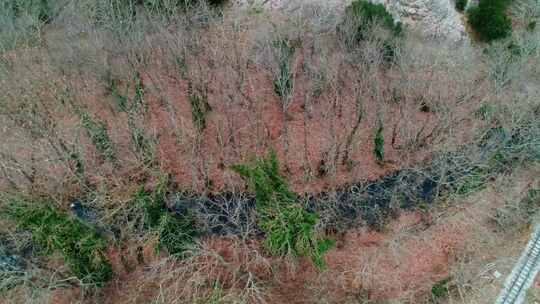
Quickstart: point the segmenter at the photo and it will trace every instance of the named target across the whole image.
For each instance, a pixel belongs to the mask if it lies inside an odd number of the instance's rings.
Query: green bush
[[[431,293],[434,300],[440,300],[448,297],[449,293],[449,288],[450,278],[445,278],[437,282],[432,286]]]
[[[290,191],[287,183],[284,178],[279,175],[279,165],[276,154],[272,150],[266,158],[256,158],[252,164],[248,165],[236,165],[231,168],[242,176],[256,196],[256,201],[259,209],[272,207],[272,202],[287,203],[294,203],[297,199],[296,194]]]
[[[309,212],[298,204],[292,204],[290,205],[281,207],[274,210],[265,210],[260,223],[262,229],[266,234],[265,245],[273,255],[285,255],[289,254],[295,256],[299,255],[310,257],[316,266],[320,267],[324,267],[323,254],[333,246],[332,240],[316,238],[314,228],[318,220],[317,214]]]
[[[480,0],[479,5],[468,10],[468,14],[469,22],[474,31],[478,34],[481,41],[489,42],[494,40],[504,38],[510,35],[512,30],[511,21],[506,14],[506,9],[508,5],[508,0]]]
[[[144,213],[144,224],[145,228],[157,233],[158,239],[156,246],[156,250],[166,249],[169,254],[174,255],[180,255],[192,244],[197,234],[194,217],[189,213],[181,215],[172,213],[166,208],[165,203],[167,179],[162,179],[153,191],[149,192],[141,188],[134,196],[133,201],[141,207]]]
[[[148,192],[142,186],[134,195],[132,199],[134,203],[142,208],[143,212],[143,216],[144,228],[149,229],[154,228],[158,226],[161,217],[165,210],[163,198],[155,192]]]
[[[460,11],[458,12],[463,12],[465,9],[467,5],[467,0],[456,0],[455,7],[456,7],[456,10]]]
[[[51,6],[48,0],[7,0],[6,2],[7,6],[10,6],[13,11],[14,17],[19,17],[23,15],[26,15],[37,18],[41,22],[45,23],[49,22],[52,16]]]
[[[533,20],[534,21],[530,21],[527,26],[527,30],[532,31],[534,31],[535,30],[537,25],[537,21]]]
[[[295,48],[293,44],[288,39],[282,39],[275,42],[274,45],[277,51],[278,69],[273,81],[274,89],[275,93],[283,100],[285,100],[292,94],[293,84],[293,75],[291,69],[291,61],[293,57],[295,52]]]
[[[400,23],[395,21],[391,15],[382,4],[374,4],[365,0],[356,0],[347,7],[345,14],[345,20],[341,31],[345,33],[346,43],[349,47],[356,48],[361,41],[375,41],[379,43],[379,51],[384,63],[392,63],[395,58],[398,41],[396,38],[401,36],[402,32],[402,28]],[[382,26],[382,28],[387,30],[388,34],[380,33],[373,31],[374,27],[378,25]]]
[[[182,254],[185,250],[189,248],[189,245],[193,243],[196,235],[195,224],[194,219],[188,214],[183,216],[175,215],[167,212],[162,214],[157,230],[159,237],[156,249],[160,250],[165,248],[169,254],[174,255]]]
[[[290,191],[286,182],[279,174],[277,156],[272,152],[265,158],[257,158],[251,165],[241,165],[233,166],[233,170],[240,174],[255,193],[258,210],[260,217],[259,225],[266,236],[265,245],[272,255],[281,255],[306,256],[312,259],[315,265],[321,268],[324,267],[323,255],[334,243],[330,240],[321,238],[316,234],[315,227],[318,221],[317,214],[305,210],[297,201],[296,195]]]
[[[492,117],[496,110],[494,106],[489,103],[485,103],[481,105],[474,113],[475,118],[486,121],[487,120],[491,117]]]
[[[155,15],[171,15],[177,13],[179,9],[184,9],[195,6],[204,1],[205,0],[105,0],[105,2],[100,5],[111,5],[118,10],[122,10],[124,16],[130,15],[134,16],[136,14],[138,7],[144,9],[145,11]],[[206,2],[212,6],[218,6],[227,2],[227,0],[207,0]]]
[[[104,78],[105,84],[108,92],[113,99],[117,110],[127,113],[127,122],[132,144],[137,156],[142,163],[147,166],[151,165],[154,160],[156,139],[141,126],[139,122],[144,119],[143,115],[147,114],[148,104],[145,99],[145,92],[142,80],[139,72],[134,72],[133,83],[133,97],[129,98],[130,86],[126,86],[122,94],[119,90],[117,80],[114,79],[109,70]]]
[[[383,123],[379,120],[378,125],[378,126],[375,133],[374,142],[374,149],[373,151],[375,156],[378,161],[383,161],[384,159],[384,141],[385,143],[384,136],[384,128]]]
[[[95,284],[99,286],[112,278],[112,268],[106,257],[107,241],[97,233],[95,229],[75,218],[71,217],[52,208],[50,202],[45,201],[30,205],[26,202],[19,200],[12,200],[6,213],[7,217],[16,222],[20,228],[31,232],[33,241],[40,249],[42,254],[48,255],[55,251],[61,253],[66,263],[76,277],[86,284]]]
[[[0,3],[0,52],[22,46],[34,46],[40,44],[42,37],[40,33],[43,25],[51,21],[55,10],[49,0],[2,0]]]
[[[133,114],[129,116],[129,127],[131,135],[131,141],[133,145],[138,158],[143,165],[149,166],[153,164],[155,157],[155,148],[156,140],[153,136],[148,134],[143,128],[137,126],[134,122]]]
[[[487,180],[491,172],[488,167],[477,167],[472,168],[463,178],[456,183],[456,193],[460,195],[467,195],[476,192],[485,188],[487,183]]]
[[[134,94],[133,103],[131,106],[133,111],[139,112],[139,113],[148,111],[148,106],[144,98],[145,91],[144,90],[142,79],[139,72],[135,72],[133,80],[134,84]]]
[[[528,192],[526,196],[520,203],[526,211],[528,216],[531,217],[535,214],[534,213],[538,212],[540,205],[540,188],[533,188],[528,191]]]
[[[161,9],[169,7],[180,7],[193,6],[204,1],[205,0],[131,0],[132,2],[141,3],[143,4],[145,8],[150,9]],[[221,5],[227,2],[227,0],[206,0],[207,3],[213,6]]]
[[[188,89],[190,105],[191,105],[192,118],[193,124],[199,132],[200,132],[206,128],[206,116],[212,109],[208,101],[207,93],[202,90],[193,88],[194,87],[190,84]]]
[[[380,24],[385,28],[390,30],[395,35],[400,35],[402,30],[400,23],[396,23],[391,15],[382,4],[375,4],[365,0],[356,0],[349,5],[346,10],[346,14],[347,18],[352,18],[353,23],[356,25],[355,34],[356,41],[361,41],[366,39],[373,25]]]
[[[153,19],[159,19],[167,23],[172,21],[181,14],[192,8],[197,8],[198,4],[205,0],[85,0],[83,5],[87,4],[82,11],[87,14],[87,18],[102,28],[110,31],[120,39],[125,39],[135,32],[142,30],[141,23],[147,21],[149,16]],[[210,0],[206,2],[215,7],[226,2],[226,0]]]
[[[94,121],[89,114],[83,111],[79,111],[79,115],[81,119],[83,127],[84,127],[91,141],[101,155],[106,159],[112,163],[116,163],[116,158],[114,150],[112,141],[109,136],[107,130],[106,124],[100,121]]]
[[[280,206],[273,209],[261,210],[261,215],[260,226],[266,237],[264,244],[271,254],[284,256],[287,255],[309,257],[317,267],[322,268],[325,266],[323,256],[326,251],[332,247],[333,243],[331,240],[318,237],[315,231],[315,226],[318,221],[318,216],[314,213],[308,212],[300,204],[294,204],[287,206]]]

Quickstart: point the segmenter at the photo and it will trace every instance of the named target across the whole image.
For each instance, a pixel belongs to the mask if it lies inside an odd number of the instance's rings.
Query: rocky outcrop
[[[463,22],[461,14],[455,10],[455,4],[454,0],[369,0],[375,3],[380,3],[386,6],[388,10],[394,17],[405,25],[418,31],[427,37],[450,40],[454,42],[461,42],[466,41],[467,34]],[[322,0],[236,0],[237,4],[246,5],[257,3],[262,5],[268,8],[277,9],[292,5],[301,4],[303,1],[311,3]],[[330,3],[338,9],[345,7],[352,0],[324,0],[326,6]]]
[[[384,4],[394,17],[404,24],[420,31],[424,36],[437,38],[448,39],[456,42],[466,40],[466,33],[462,19],[462,15],[455,10],[455,4],[453,0],[372,0],[373,2]]]

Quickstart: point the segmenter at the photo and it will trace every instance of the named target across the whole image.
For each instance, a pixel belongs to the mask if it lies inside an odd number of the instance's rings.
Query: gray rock
[[[0,245],[0,279],[2,273],[11,272],[21,271],[22,269],[22,265],[21,258],[16,255],[10,254],[5,247],[1,244]]]
[[[454,0],[371,0],[375,3],[380,3],[386,6],[389,12],[397,19],[404,24],[421,32],[424,36],[458,42],[466,41],[467,35],[460,13],[456,11]]]
[[[76,199],[70,204],[70,208],[74,215],[82,221],[92,225],[95,225],[97,221],[98,217],[97,213],[90,207],[86,205],[83,205],[83,204],[80,200]]]
[[[19,265],[18,258],[15,256],[0,256],[0,271],[1,273],[5,272],[9,272],[20,271],[21,269]]]
[[[420,32],[423,36],[456,42],[463,42],[467,41],[467,34],[461,13],[457,12],[455,8],[455,0],[368,0],[374,3],[378,3],[383,4],[396,20],[411,28]],[[305,3],[313,4],[318,3],[326,7],[333,8],[337,10],[342,10],[353,0],[237,0],[236,5],[241,7],[244,6],[249,6],[257,3],[268,9],[280,9],[293,6],[298,7]],[[477,0],[470,0],[471,3]]]
[[[24,268],[25,270],[24,264],[20,256],[9,253],[3,244],[0,243],[0,291],[11,288],[20,283],[22,279],[25,275]]]

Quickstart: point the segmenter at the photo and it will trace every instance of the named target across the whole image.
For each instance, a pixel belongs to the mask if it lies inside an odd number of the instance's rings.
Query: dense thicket
[[[512,26],[510,18],[507,15],[506,11],[510,1],[508,0],[480,0],[478,6],[472,7],[468,13],[469,22],[474,30],[478,33],[480,39],[487,42],[507,37],[512,33]]]

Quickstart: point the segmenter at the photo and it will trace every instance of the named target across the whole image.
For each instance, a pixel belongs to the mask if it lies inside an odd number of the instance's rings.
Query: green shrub
[[[531,217],[535,214],[534,213],[538,212],[540,205],[540,188],[533,188],[528,191],[528,192],[526,196],[520,203],[520,204],[527,213],[527,217]]]
[[[196,6],[205,0],[97,0],[95,4],[97,13],[94,17],[99,24],[104,24],[122,20],[132,23],[135,19],[137,13],[142,11],[150,15],[168,18],[182,11]],[[227,0],[207,0],[206,2],[215,8],[227,2]]]
[[[25,46],[29,45],[34,46],[40,43],[42,37],[40,33],[42,26],[52,20],[54,10],[49,0],[2,0],[0,3],[0,50],[3,51],[21,46]]]
[[[530,21],[527,26],[527,30],[532,31],[534,31],[535,30],[537,25],[537,21],[533,20],[534,21]]]
[[[112,141],[109,136],[107,130],[105,123],[99,121],[97,122],[92,119],[89,114],[83,111],[79,111],[79,115],[81,119],[83,127],[84,127],[91,141],[101,155],[106,159],[113,163],[116,163],[116,158],[115,153],[113,147]]]
[[[193,124],[199,132],[206,128],[206,115],[211,111],[211,107],[208,101],[206,92],[199,90],[194,89],[190,83],[188,90],[189,96],[188,96],[190,103],[191,107],[192,117]]]
[[[113,99],[116,110],[124,112],[127,110],[128,100],[128,93],[129,87],[126,87],[121,93],[118,85],[119,81],[114,78],[110,70],[107,70],[102,79],[104,83],[105,88],[108,94],[110,94]]]
[[[16,222],[20,228],[31,231],[33,241],[44,254],[48,255],[55,251],[61,253],[66,263],[75,276],[80,279],[83,283],[101,285],[112,278],[112,268],[106,257],[107,241],[97,233],[95,229],[77,219],[71,217],[52,208],[50,202],[45,201],[30,205],[20,200],[13,200],[8,207],[6,214],[8,218]]]
[[[182,7],[182,8],[197,5],[205,0],[130,0],[133,2],[142,3],[145,8],[149,10],[160,11],[173,8]],[[223,4],[227,2],[227,0],[206,0],[207,3],[213,6],[218,6]]]
[[[257,204],[257,210],[260,216],[259,224],[266,236],[265,245],[272,255],[281,255],[306,256],[312,259],[315,265],[319,267],[324,267],[323,254],[333,245],[332,241],[317,236],[315,229],[318,219],[317,214],[305,210],[297,201],[296,195],[290,191],[286,182],[279,174],[277,156],[273,151],[265,158],[257,158],[251,165],[241,165],[233,166],[233,170],[240,174],[255,193]]]
[[[374,149],[373,151],[375,156],[378,161],[383,161],[384,159],[384,142],[385,144],[384,135],[384,127],[382,121],[378,121],[378,126],[375,133],[374,142]]]
[[[136,72],[133,79],[135,92],[132,106],[134,111],[141,113],[142,112],[146,112],[148,108],[148,106],[145,101],[144,96],[145,93],[141,77],[139,72]]]
[[[474,31],[478,34],[481,41],[489,42],[498,39],[504,38],[510,35],[512,30],[511,21],[506,14],[506,9],[508,5],[508,0],[480,0],[479,5],[468,10],[468,16],[469,22]]]
[[[490,172],[488,167],[474,167],[459,181],[457,182],[456,187],[456,193],[462,195],[467,195],[476,192],[485,188]]]
[[[193,242],[197,234],[195,227],[195,221],[192,215],[188,213],[182,215],[170,213],[165,204],[166,194],[167,179],[161,179],[154,191],[149,192],[141,188],[134,196],[133,201],[140,206],[144,212],[144,226],[148,229],[157,233],[158,239],[156,246],[156,250],[166,249],[169,254],[174,255],[179,255],[185,251]]]
[[[357,41],[365,40],[371,29],[376,23],[391,31],[395,35],[400,35],[402,30],[400,23],[396,23],[391,15],[382,4],[375,4],[365,0],[356,0],[349,5],[346,10],[346,14],[347,18],[352,18],[353,23],[356,25],[355,33],[355,37]]]
[[[208,0],[208,3],[212,5],[221,5],[227,2],[227,0]]]
[[[286,100],[292,93],[293,85],[293,76],[290,65],[295,52],[295,48],[293,44],[288,39],[282,39],[275,42],[274,45],[277,51],[278,70],[274,77],[273,83],[275,92],[282,100]]]
[[[174,255],[182,254],[185,250],[189,248],[189,245],[193,243],[196,236],[195,223],[193,217],[189,214],[182,216],[176,215],[166,212],[161,215],[159,224],[157,228],[157,232],[159,236],[158,242],[156,248],[157,250],[166,249],[169,254]]]
[[[463,12],[465,9],[467,5],[467,0],[456,0],[455,4],[456,10],[460,11],[458,12]]]
[[[284,178],[279,175],[279,165],[276,154],[272,150],[266,158],[256,158],[252,164],[248,165],[236,165],[232,167],[233,170],[242,176],[253,192],[254,190],[256,197],[256,201],[259,209],[272,207],[272,203],[277,202],[281,204],[286,203],[294,203],[297,199],[296,194],[290,191],[287,183]]]
[[[175,56],[174,61],[175,63],[181,78],[183,79],[187,79],[188,71],[188,65],[186,59],[186,51],[183,52]]]
[[[437,282],[432,286],[431,293],[434,300],[440,300],[448,297],[449,293],[449,289],[448,284],[450,283],[450,279],[449,277],[441,280]]]
[[[395,21],[391,15],[382,4],[374,4],[365,0],[356,0],[347,7],[345,14],[344,28],[341,31],[345,33],[346,43],[349,47],[356,48],[361,41],[375,41],[379,43],[379,51],[384,63],[391,63],[394,61],[398,44],[397,38],[402,35],[402,28],[400,23]],[[382,34],[372,30],[378,25],[387,30],[390,34]]]
[[[156,138],[146,133],[145,130],[135,125],[135,123],[130,123],[129,127],[131,135],[131,140],[137,154],[139,160],[145,165],[150,165],[154,162]],[[129,119],[133,121],[133,118]]]
[[[131,137],[131,142],[138,158],[144,165],[150,165],[154,161],[155,151],[154,147],[156,142],[155,136],[149,135],[141,125],[140,127],[140,121],[143,121],[148,109],[148,105],[145,99],[145,92],[142,80],[139,72],[134,72],[133,83],[133,98],[129,98],[130,86],[126,86],[123,93],[119,92],[117,80],[113,79],[109,72],[105,76],[105,83],[108,91],[111,95],[118,111],[126,112],[128,120],[127,122]]]
[[[481,105],[474,113],[475,118],[486,121],[487,120],[494,114],[496,110],[493,105],[492,105],[489,103],[485,103]]]
[[[23,15],[26,15],[37,18],[40,22],[45,23],[49,22],[52,16],[51,6],[48,0],[7,0],[6,4],[11,7],[12,10],[15,17],[19,17]]]
[[[140,206],[143,211],[143,220],[145,228],[149,229],[157,227],[160,222],[160,218],[165,211],[164,201],[162,197],[156,194],[156,192],[148,192],[142,186],[133,196],[132,201],[139,206]]]
[[[314,233],[314,227],[318,221],[318,217],[315,213],[311,213],[307,211],[298,204],[292,204],[272,210],[268,209],[264,210],[260,224],[261,228],[266,234],[265,245],[273,255],[299,255],[311,257],[317,266],[323,266],[322,254],[319,250],[319,240],[313,237]]]

